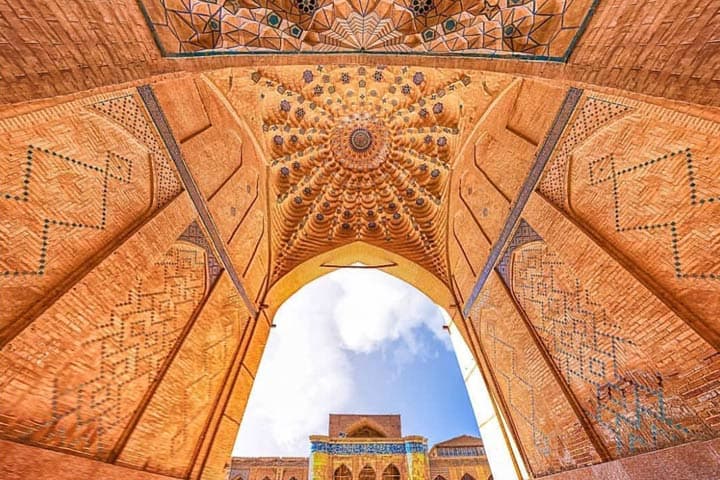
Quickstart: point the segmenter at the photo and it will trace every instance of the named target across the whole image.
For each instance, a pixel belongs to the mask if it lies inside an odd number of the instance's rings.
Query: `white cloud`
[[[424,347],[417,336],[417,328],[427,326],[450,351],[449,339],[442,329],[443,319],[439,307],[412,286],[381,271],[368,269],[346,269],[333,272],[310,283],[283,304],[274,318],[278,328],[272,330],[248,404],[233,454],[239,456],[306,456],[308,452],[308,435],[327,432],[327,414],[331,412],[353,412],[352,403],[357,395],[350,356],[354,353],[371,353],[380,350],[389,355],[398,369],[420,355],[432,355],[433,351]],[[384,351],[390,342],[395,342],[392,351]]]

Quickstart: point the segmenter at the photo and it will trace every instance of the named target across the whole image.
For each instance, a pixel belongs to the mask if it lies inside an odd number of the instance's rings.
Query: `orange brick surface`
[[[481,58],[338,55],[264,55],[162,58],[136,0],[0,2],[0,439],[0,471],[4,477],[223,479],[279,302],[313,278],[336,268],[335,252],[348,264],[363,253],[437,299],[458,325],[489,381],[493,400],[534,477],[656,479],[666,471],[679,478],[717,479],[717,444],[720,425],[720,182],[720,44],[717,37],[720,2],[602,0],[567,64]],[[339,118],[358,113],[380,115],[374,139],[388,138],[389,153],[373,159],[382,169],[365,168],[362,151],[338,157],[347,142],[324,142],[344,129]],[[570,86],[586,88],[552,152],[543,149]],[[300,480],[307,471],[294,463],[281,472],[277,466],[255,465],[257,480]],[[514,244],[523,231],[507,219],[522,192],[534,191],[521,216],[536,235]],[[467,319],[461,314],[483,270],[491,272]],[[506,232],[513,250],[493,265],[487,257]],[[152,110],[134,87],[149,83],[162,111]],[[390,437],[402,434],[394,416],[379,421]],[[350,427],[357,418],[331,419],[331,435]],[[528,177],[538,159],[549,161],[540,179]],[[461,468],[444,464],[444,480],[458,480]]]

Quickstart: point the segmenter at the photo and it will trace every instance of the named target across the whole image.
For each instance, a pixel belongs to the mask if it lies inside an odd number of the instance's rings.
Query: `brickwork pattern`
[[[204,249],[206,254],[207,262],[207,282],[210,288],[214,285],[222,273],[223,269],[217,258],[212,246],[210,244],[205,233],[196,220],[188,226],[188,227],[179,238],[179,240],[194,244]]]
[[[1,351],[3,368],[0,374],[0,430],[4,438],[51,447],[60,447],[98,459],[105,459],[176,343],[184,327],[204,296],[206,288],[206,254],[203,248],[184,242],[177,242],[146,270],[129,279],[113,279],[128,285],[125,293],[115,298],[101,294],[102,284],[93,285],[97,295],[83,298],[69,298],[39,318]]]
[[[452,267],[453,285],[456,294],[465,306],[486,266],[492,248],[502,233],[513,202],[519,194],[536,158],[538,144],[548,131],[565,97],[565,90],[561,88],[551,88],[536,81],[515,79],[501,90],[490,90],[495,100],[473,132],[455,161],[451,183],[450,204],[450,229],[448,251]]]
[[[5,480],[23,480],[50,477],[56,480],[101,479],[106,480],[173,480],[172,478],[121,467],[110,464],[39,448],[8,441],[0,440],[0,476]]]
[[[89,7],[86,1],[74,0],[57,1],[29,0],[20,3],[3,0],[0,4],[0,102],[16,102],[72,93],[86,89],[139,80],[150,76],[182,71],[200,71],[231,66],[308,63],[293,56],[206,57],[187,59],[182,62],[162,57],[136,0],[110,0],[99,6]],[[567,65],[484,58],[459,59],[416,57],[416,63],[427,67],[474,68],[605,86],[703,104],[720,105],[720,47],[713,37],[719,0],[667,0],[660,5],[656,2],[629,2],[625,0],[603,0],[598,3],[598,8]],[[358,61],[358,54],[343,56],[316,55],[312,60],[318,63],[350,63]],[[359,61],[393,64],[407,63],[405,56],[374,56]],[[475,2],[470,8],[483,9],[482,2]],[[162,18],[162,12],[154,11],[150,16]],[[537,5],[566,2],[533,2]],[[526,25],[520,25],[519,32],[526,32]]]
[[[132,92],[125,91],[56,105],[0,121],[0,162],[3,172],[0,179],[0,295],[8,300],[0,311],[0,330],[24,316],[32,318],[56,292],[63,290],[68,279],[76,277],[122,235],[147,216],[151,210],[175,197],[181,191],[175,175],[167,163],[167,156],[157,145],[156,135]]]
[[[707,442],[696,442],[663,450],[605,463],[591,467],[548,477],[547,480],[581,480],[594,479],[631,480],[636,478],[647,479],[657,479],[666,478],[676,480],[716,480],[720,472],[720,464],[717,460],[720,456],[720,439],[715,439]]]
[[[705,102],[700,99],[704,94],[716,96],[720,85],[720,44],[713,39],[717,26],[717,12],[720,7],[720,0],[703,0],[648,2],[638,2],[622,0],[603,0],[599,4],[590,27],[583,36],[570,62],[581,73],[576,77],[577,81],[646,93],[657,97],[676,98],[680,92],[687,100],[698,103],[718,105],[718,101]]]
[[[195,450],[206,425],[208,417],[224,385],[225,377],[248,325],[249,317],[243,302],[228,277],[223,276],[207,302],[180,349],[175,359],[118,459],[118,463],[169,476],[185,477],[192,464]]]
[[[266,477],[272,480],[303,480],[308,478],[309,460],[307,457],[233,457],[231,463],[231,468],[229,476],[229,480],[262,480]]]
[[[111,119],[127,131],[149,150],[154,168],[155,180],[155,201],[158,207],[164,206],[182,190],[181,184],[173,166],[167,151],[164,147],[158,133],[146,113],[141,101],[135,93],[126,93],[128,94],[113,97],[91,105],[89,107]]]
[[[400,415],[372,415],[372,416],[348,414],[329,414],[329,422],[328,431],[330,437],[338,437],[347,435],[358,428],[364,426],[369,426],[384,436],[389,437],[402,437],[401,420]]]
[[[624,114],[607,123],[596,123],[594,135],[581,144],[570,143],[567,152],[573,156],[567,167],[566,180],[558,196],[552,194],[548,198],[625,256],[633,266],[643,271],[658,288],[655,295],[681,304],[700,318],[709,329],[720,332],[717,314],[720,309],[720,185],[720,124],[669,109],[623,99],[592,94],[587,103],[604,104]],[[584,128],[581,117],[573,126],[573,131]]]
[[[701,380],[702,388],[696,383],[706,371],[718,369],[718,360],[714,359],[713,351],[685,325],[669,319],[654,318],[653,330],[673,331],[688,337],[695,352],[686,357],[682,365],[669,365],[650,342],[666,341],[665,334],[660,338],[638,333],[647,328],[633,312],[642,306],[633,304],[628,291],[628,311],[614,312],[597,300],[593,292],[584,287],[584,280],[566,266],[563,260],[542,241],[522,245],[513,254],[512,279],[513,291],[553,360],[577,399],[595,423],[595,427],[615,458],[651,451],[695,440],[703,440],[717,436],[716,401],[707,398],[708,389],[716,388],[718,383],[708,379]]]
[[[266,216],[265,160],[245,122],[245,111],[238,117],[232,109],[228,109],[223,96],[209,81],[202,77],[171,80],[157,84],[153,88],[163,109],[166,118],[180,146],[181,151],[195,182],[207,200],[209,210],[221,236],[228,246],[228,254],[236,268],[248,296],[256,300],[262,295],[268,274],[269,249]]]
[[[453,459],[447,458],[437,458],[429,457],[429,471],[428,480],[462,480],[465,474],[476,480],[491,480],[491,472],[486,457],[466,458],[462,459],[458,458]]]
[[[496,268],[497,271],[508,288],[512,288],[511,280],[512,256],[515,250],[525,244],[542,239],[523,218],[519,224],[502,257]]]
[[[3,32],[0,41],[2,48],[0,67],[0,81],[3,101],[11,96],[18,100],[55,96],[90,88],[138,79],[159,71],[158,62],[161,58],[135,0],[111,0],[91,8],[86,2],[48,2],[34,1],[19,3],[2,0],[0,4],[0,22]]]
[[[471,312],[472,325],[478,335],[488,359],[497,386],[510,412],[511,417],[528,458],[530,468],[537,477],[598,463],[600,458],[538,349],[524,322],[501,283],[501,277],[493,273]]]
[[[449,53],[500,56],[541,59],[566,60],[581,33],[581,27],[588,20],[597,1],[591,0],[574,0],[570,2],[513,0],[509,2],[432,0],[415,1],[403,0],[376,0],[369,4],[358,0],[345,0],[341,2],[308,0],[298,1],[283,0],[242,2],[238,1],[193,0],[183,3],[161,0],[142,0],[149,23],[164,54],[171,56],[223,53],[362,51],[387,52],[410,52],[426,54],[445,54]]]
[[[554,203],[564,209],[567,204],[566,192],[568,181],[568,174],[570,159],[574,150],[579,147],[590,138],[599,130],[631,111],[632,107],[623,104],[592,97],[585,97],[581,107],[575,117],[559,148],[554,152],[553,157],[546,168],[544,176],[537,189]]]

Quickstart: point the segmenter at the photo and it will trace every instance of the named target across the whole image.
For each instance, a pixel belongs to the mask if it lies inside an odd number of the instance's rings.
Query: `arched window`
[[[368,426],[362,426],[350,432],[346,437],[355,438],[380,438],[387,436],[373,428]]]
[[[359,475],[358,480],[374,480],[376,479],[376,475],[374,470],[371,466],[367,465],[360,471]]]
[[[334,480],[352,480],[352,475],[350,469],[344,464],[343,464],[335,470],[334,475]]]
[[[461,480],[476,480],[472,476],[466,473],[462,476]]]
[[[296,477],[292,476],[289,480],[296,480]]]
[[[441,475],[437,475],[439,476],[436,476],[434,480],[447,480]]]
[[[262,479],[265,480],[270,480],[268,476],[266,476]]]
[[[400,480],[400,473],[398,469],[395,465],[391,464],[389,466],[384,469],[382,476],[382,480]]]

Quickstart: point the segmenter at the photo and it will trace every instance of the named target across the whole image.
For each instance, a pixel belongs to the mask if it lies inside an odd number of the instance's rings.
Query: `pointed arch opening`
[[[287,324],[300,322],[303,315],[288,317],[288,323],[278,315],[297,294],[304,294],[305,289],[326,277],[339,273],[347,274],[354,272],[375,273],[386,277],[391,276],[421,293],[442,312],[440,323],[432,328],[444,336],[448,333],[456,357],[455,361],[460,362],[456,343],[466,346],[471,343],[465,323],[458,320],[457,300],[443,281],[420,266],[399,255],[366,243],[358,241],[318,255],[295,267],[271,286],[266,297],[263,315],[269,325],[280,327],[272,331],[268,345],[272,345],[272,338],[285,329]],[[463,375],[461,381],[465,382],[478,425],[485,425],[485,417],[495,415],[491,399],[481,402],[473,401],[472,395],[489,395],[486,387],[479,390],[467,383],[468,378]],[[352,426],[346,430],[348,438],[377,438],[387,437],[381,428],[369,424]],[[330,303],[335,299],[336,291],[327,290],[314,297],[313,306],[315,313],[319,304]],[[500,463],[505,465],[503,470],[514,475],[514,463],[509,452],[500,452]],[[381,476],[381,480],[400,480],[400,470],[393,465],[385,469]],[[353,480],[349,469],[346,464],[344,469],[335,470],[334,474],[342,476],[333,480]],[[373,297],[368,297],[347,310],[359,310],[375,303]],[[506,440],[499,435],[489,434],[488,438],[498,437],[498,450],[506,450]],[[413,302],[405,302],[398,310],[402,314]],[[322,326],[306,326],[305,331],[323,330]],[[480,415],[475,407],[479,404],[488,412]],[[477,364],[469,351],[469,358],[477,374]],[[365,323],[364,318],[357,317],[358,322],[348,322],[356,325]],[[253,405],[252,395],[246,408],[249,412]],[[322,426],[309,434],[322,434]],[[262,368],[254,378],[262,378]],[[245,420],[238,439],[243,435]],[[479,382],[485,382],[478,374]],[[293,342],[297,343],[299,339],[294,337]],[[454,319],[449,312],[455,312]],[[487,436],[483,430],[482,437]],[[308,405],[315,404],[310,400]]]
[[[370,419],[362,419],[348,427],[346,436],[349,438],[385,438],[389,436],[383,427]]]
[[[268,291],[266,299],[268,317],[272,318],[283,303],[307,284],[327,274],[340,269],[379,270],[406,282],[416,288],[440,306],[447,309],[456,304],[454,295],[442,280],[424,268],[402,256],[379,247],[360,241],[356,241],[316,256],[295,267],[272,285]]]
[[[387,436],[382,433],[369,426],[362,426],[348,433],[347,436],[349,438],[382,438]]]
[[[341,464],[334,472],[333,476],[333,480],[352,480],[352,473],[350,469],[345,464]]]
[[[369,465],[365,465],[360,472],[358,478],[358,480],[376,480],[376,474],[374,469]]]
[[[382,476],[382,480],[400,480],[401,475],[399,469],[393,464],[389,464],[384,470]]]

